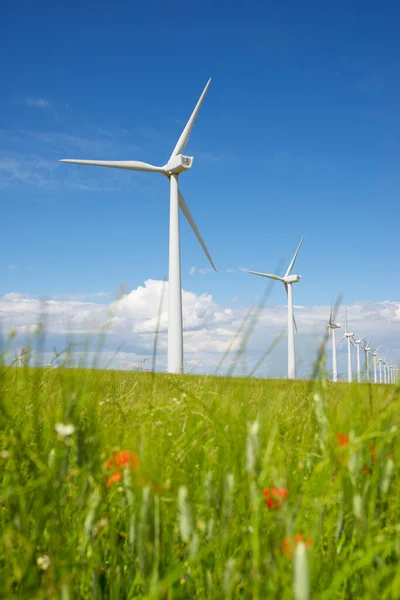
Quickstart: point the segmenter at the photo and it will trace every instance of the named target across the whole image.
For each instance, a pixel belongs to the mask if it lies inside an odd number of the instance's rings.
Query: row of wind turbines
[[[370,364],[370,356],[372,356],[373,362],[373,382],[378,383],[393,384],[397,382],[398,374],[398,368],[389,360],[387,360],[387,353],[384,358],[378,358],[378,353],[381,347],[380,346],[374,350],[369,346],[370,340],[369,335],[356,339],[355,333],[349,331],[346,310],[345,327],[345,333],[337,346],[336,343],[336,329],[341,328],[340,324],[334,322],[331,308],[330,318],[327,326],[331,335],[332,347],[332,381],[337,382],[338,375],[337,370],[337,348],[347,339],[347,358],[348,368],[347,379],[350,384],[353,380],[352,357],[352,350],[356,349],[357,363],[357,381],[361,383],[362,377],[360,354],[360,348],[365,352],[365,375],[367,383],[371,381]],[[379,382],[378,379],[378,364],[379,366]]]
[[[183,334],[180,248],[180,209],[190,225],[205,253],[212,267],[216,271],[215,265],[179,188],[179,176],[192,168],[194,157],[184,156],[183,152],[188,142],[195,121],[210,85],[212,79],[209,79],[198,101],[167,162],[162,167],[140,161],[132,160],[123,161],[68,159],[62,159],[60,162],[129,170],[158,173],[169,179],[170,194],[169,251],[168,310],[168,372],[173,373],[183,373]],[[301,277],[291,273],[303,240],[302,238],[284,276],[249,271],[253,274],[280,281],[284,284],[287,296],[288,306],[288,378],[296,378],[296,371],[294,329],[297,329],[293,311],[293,302],[292,285],[300,281]],[[384,364],[384,377],[389,380],[394,378],[394,366],[380,360],[380,366]],[[334,378],[337,379],[336,356],[336,347],[335,345],[334,372]],[[338,325],[330,322],[329,326],[333,332],[332,339],[334,339],[334,332]],[[349,366],[349,381],[351,381],[351,370]],[[345,337],[350,338],[346,330]],[[377,355],[373,354],[375,363]]]

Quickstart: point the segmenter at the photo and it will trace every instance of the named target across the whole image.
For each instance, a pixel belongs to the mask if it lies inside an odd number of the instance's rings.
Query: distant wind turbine
[[[333,322],[332,319],[332,305],[329,320],[327,326],[329,329],[329,333],[332,337],[332,381],[337,383],[337,364],[336,341],[336,329],[341,327],[341,325]]]
[[[374,373],[374,383],[377,383],[377,358],[378,352],[381,346],[379,346],[375,351],[371,353],[373,357]]]
[[[170,215],[169,238],[169,275],[168,298],[168,372],[173,373],[180,373],[183,369],[183,342],[182,309],[179,218],[179,206],[188,221],[214,270],[217,270],[178,186],[178,178],[180,174],[190,169],[193,163],[193,157],[185,156],[182,153],[188,142],[192,128],[210,84],[211,78],[207,83],[167,163],[163,166],[157,166],[139,161],[117,161],[64,159],[60,162],[124,169],[128,170],[160,173],[168,178],[170,182]]]
[[[366,369],[367,381],[370,382],[370,373],[369,356],[371,349],[369,346],[369,342],[366,342],[366,345],[361,347],[364,349],[365,353]]]
[[[345,328],[345,332],[343,337],[339,343],[338,348],[344,340],[345,339],[347,339],[348,371],[348,382],[351,383],[352,381],[352,372],[351,349],[352,341],[354,338],[355,334],[351,332],[348,331],[347,313],[347,309],[346,311]]]
[[[302,237],[294,255],[284,276],[280,277],[274,274],[270,274],[251,271],[249,273],[268,278],[280,281],[284,284],[287,296],[288,306],[288,379],[296,379],[295,345],[294,338],[294,328],[298,329],[294,318],[293,307],[293,300],[292,285],[295,283],[300,281],[301,277],[300,275],[290,275],[294,265],[304,237]]]
[[[377,362],[378,362],[379,366],[379,383],[382,383],[382,369],[383,359],[379,358]]]
[[[358,382],[361,382],[361,374],[360,355],[360,345],[362,341],[366,339],[366,337],[363,337],[359,339],[358,340],[354,339],[354,344],[356,345],[357,361],[357,378]]]
[[[387,353],[382,361],[383,371],[383,383],[386,384],[388,383],[387,374],[387,363],[386,361]]]

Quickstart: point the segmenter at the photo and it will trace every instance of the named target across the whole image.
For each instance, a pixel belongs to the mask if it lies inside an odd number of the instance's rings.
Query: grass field
[[[398,484],[399,462],[399,390],[393,386],[333,384],[320,380],[312,382],[167,375],[66,369],[40,369],[5,367],[1,370],[0,521],[0,598],[77,598],[254,599],[289,599],[400,598],[400,490]]]

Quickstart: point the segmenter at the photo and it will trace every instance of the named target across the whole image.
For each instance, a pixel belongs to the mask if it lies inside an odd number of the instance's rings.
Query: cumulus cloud
[[[94,339],[101,330],[106,332],[106,341],[98,363],[105,364],[118,346],[123,343],[123,355],[113,359],[113,368],[135,368],[146,359],[151,364],[156,330],[158,343],[157,368],[162,370],[166,367],[168,311],[168,285],[165,281],[148,280],[143,284],[112,303],[101,304],[88,299],[106,298],[105,292],[96,292],[80,298],[49,299],[44,305],[38,298],[17,293],[8,293],[0,298],[0,317],[4,331],[16,330],[18,340],[15,344],[23,345],[24,336],[35,330],[41,312],[46,326],[48,344],[61,344],[66,335],[72,334],[76,340]],[[249,310],[246,306],[225,307],[215,302],[211,294],[198,294],[183,290],[184,351],[187,368],[203,372],[214,370],[229,348],[229,354],[220,370],[226,372],[238,358],[238,351],[249,327],[246,325],[239,336],[238,331]],[[286,344],[287,308],[283,306],[266,306],[258,309],[254,308],[249,320],[252,330],[247,342],[245,358],[241,357],[242,373],[251,370],[266,350],[277,338],[282,337],[265,362],[260,365],[258,373],[267,376],[283,376],[286,372]],[[400,302],[366,302],[340,307],[336,321],[342,322],[342,328],[337,331],[337,340],[343,335],[345,310],[347,307],[349,327],[358,336],[370,335],[372,347],[383,345],[393,361],[400,361]],[[296,308],[296,319],[299,333],[296,337],[299,376],[308,376],[311,372],[318,348],[325,335],[331,306],[303,306]],[[343,343],[339,350],[339,371],[346,372],[346,350]]]

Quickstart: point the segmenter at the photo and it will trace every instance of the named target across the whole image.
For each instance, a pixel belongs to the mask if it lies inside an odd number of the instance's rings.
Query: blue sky
[[[0,23],[1,86],[0,107],[0,195],[2,217],[0,293],[16,292],[33,296],[66,298],[108,292],[115,297],[121,284],[132,291],[149,279],[162,280],[168,273],[168,181],[157,175],[58,164],[59,158],[136,159],[164,165],[209,76],[213,79],[186,151],[196,157],[192,171],[181,177],[181,188],[219,271],[200,273],[209,264],[187,224],[182,220],[182,288],[198,295],[209,293],[219,305],[247,306],[266,289],[264,280],[249,275],[239,268],[273,271],[281,260],[288,263],[302,235],[306,236],[296,266],[303,279],[294,291],[297,305],[326,305],[341,292],[345,303],[397,301],[400,295],[399,264],[400,113],[398,106],[400,88],[398,28],[400,8],[396,2],[341,2],[331,3],[287,1],[278,5],[262,2],[142,3],[70,2],[63,6],[48,1],[10,3]],[[269,299],[272,304],[284,304],[283,288],[276,284]],[[97,296],[97,302],[109,302],[109,296]]]

